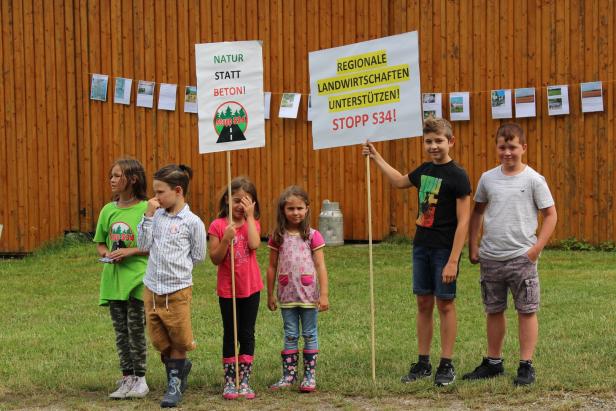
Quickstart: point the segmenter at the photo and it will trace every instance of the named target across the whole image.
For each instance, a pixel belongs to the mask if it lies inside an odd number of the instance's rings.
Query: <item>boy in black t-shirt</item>
[[[456,379],[452,359],[457,327],[455,306],[456,284],[460,256],[468,229],[470,213],[470,198],[471,186],[466,172],[450,158],[449,152],[455,141],[450,124],[447,120],[430,118],[424,121],[423,138],[424,148],[431,161],[424,163],[407,175],[403,175],[388,164],[371,144],[366,142],[363,147],[363,154],[371,157],[393,186],[401,189],[413,186],[418,187],[418,217],[416,221],[417,230],[413,243],[413,289],[417,302],[417,321],[418,361],[412,364],[408,373],[400,379],[407,384],[418,379],[431,376],[430,349],[433,331],[433,309],[436,301],[440,322],[441,348],[441,360],[435,375],[435,385],[440,386],[449,385]]]

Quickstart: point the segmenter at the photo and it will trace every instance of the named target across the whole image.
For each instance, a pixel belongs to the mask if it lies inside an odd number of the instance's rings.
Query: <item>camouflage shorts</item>
[[[486,314],[490,314],[504,312],[507,307],[507,298],[508,290],[511,290],[516,310],[520,313],[527,314],[537,312],[539,308],[540,294],[540,288],[536,262],[532,262],[525,253],[524,255],[505,261],[497,261],[480,258],[480,277],[482,296]]]

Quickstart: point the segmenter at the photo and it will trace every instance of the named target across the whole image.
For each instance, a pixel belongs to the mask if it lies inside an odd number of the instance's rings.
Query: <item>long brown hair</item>
[[[147,200],[147,185],[145,173],[143,166],[138,160],[131,157],[123,157],[116,160],[109,169],[109,178],[111,178],[113,168],[117,165],[122,171],[123,176],[126,180],[127,186],[131,188],[134,197],[139,200]],[[119,199],[119,195],[114,195],[112,199],[113,201],[117,201]]]
[[[241,189],[252,197],[253,202],[255,203],[254,214],[255,219],[260,219],[260,208],[255,185],[247,177],[241,176],[231,180],[231,195]],[[228,217],[228,188],[224,187],[220,196],[218,218],[224,218]]]
[[[287,221],[285,215],[284,209],[287,202],[290,197],[294,196],[302,200],[307,205],[307,211],[304,220],[300,223],[299,232],[303,240],[308,240],[310,233],[310,201],[307,192],[300,187],[295,185],[293,185],[286,188],[279,197],[276,216],[276,225],[273,232],[273,242],[281,246],[284,234],[287,229]]]

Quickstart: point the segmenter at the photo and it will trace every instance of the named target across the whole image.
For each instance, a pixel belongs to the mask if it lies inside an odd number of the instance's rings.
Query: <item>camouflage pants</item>
[[[145,323],[144,306],[143,301],[131,298],[129,301],[110,301],[109,304],[111,317],[116,336],[116,344],[117,350],[120,360],[120,367],[124,375],[133,375],[144,376],[146,371],[146,354],[147,348],[145,334]]]

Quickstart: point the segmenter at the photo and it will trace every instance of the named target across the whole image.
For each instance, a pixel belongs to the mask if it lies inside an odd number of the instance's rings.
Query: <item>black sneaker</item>
[[[503,362],[494,365],[489,363],[489,359],[486,357],[484,357],[482,362],[473,372],[463,375],[462,380],[474,380],[492,378],[504,374],[504,369]]]
[[[401,377],[401,382],[406,383],[410,383],[416,380],[427,377],[431,376],[432,372],[432,367],[430,363],[416,362],[418,363],[412,363],[408,374]]]
[[[534,383],[536,378],[535,374],[535,370],[532,365],[533,364],[527,363],[520,363],[519,367],[517,371],[517,376],[514,380],[514,384],[518,386],[522,386],[529,385]]]
[[[435,375],[435,379],[434,381],[436,386],[446,386],[452,384],[455,380],[456,374],[455,376],[455,371],[454,367],[452,363],[447,363],[445,364],[441,364],[437,369]]]

